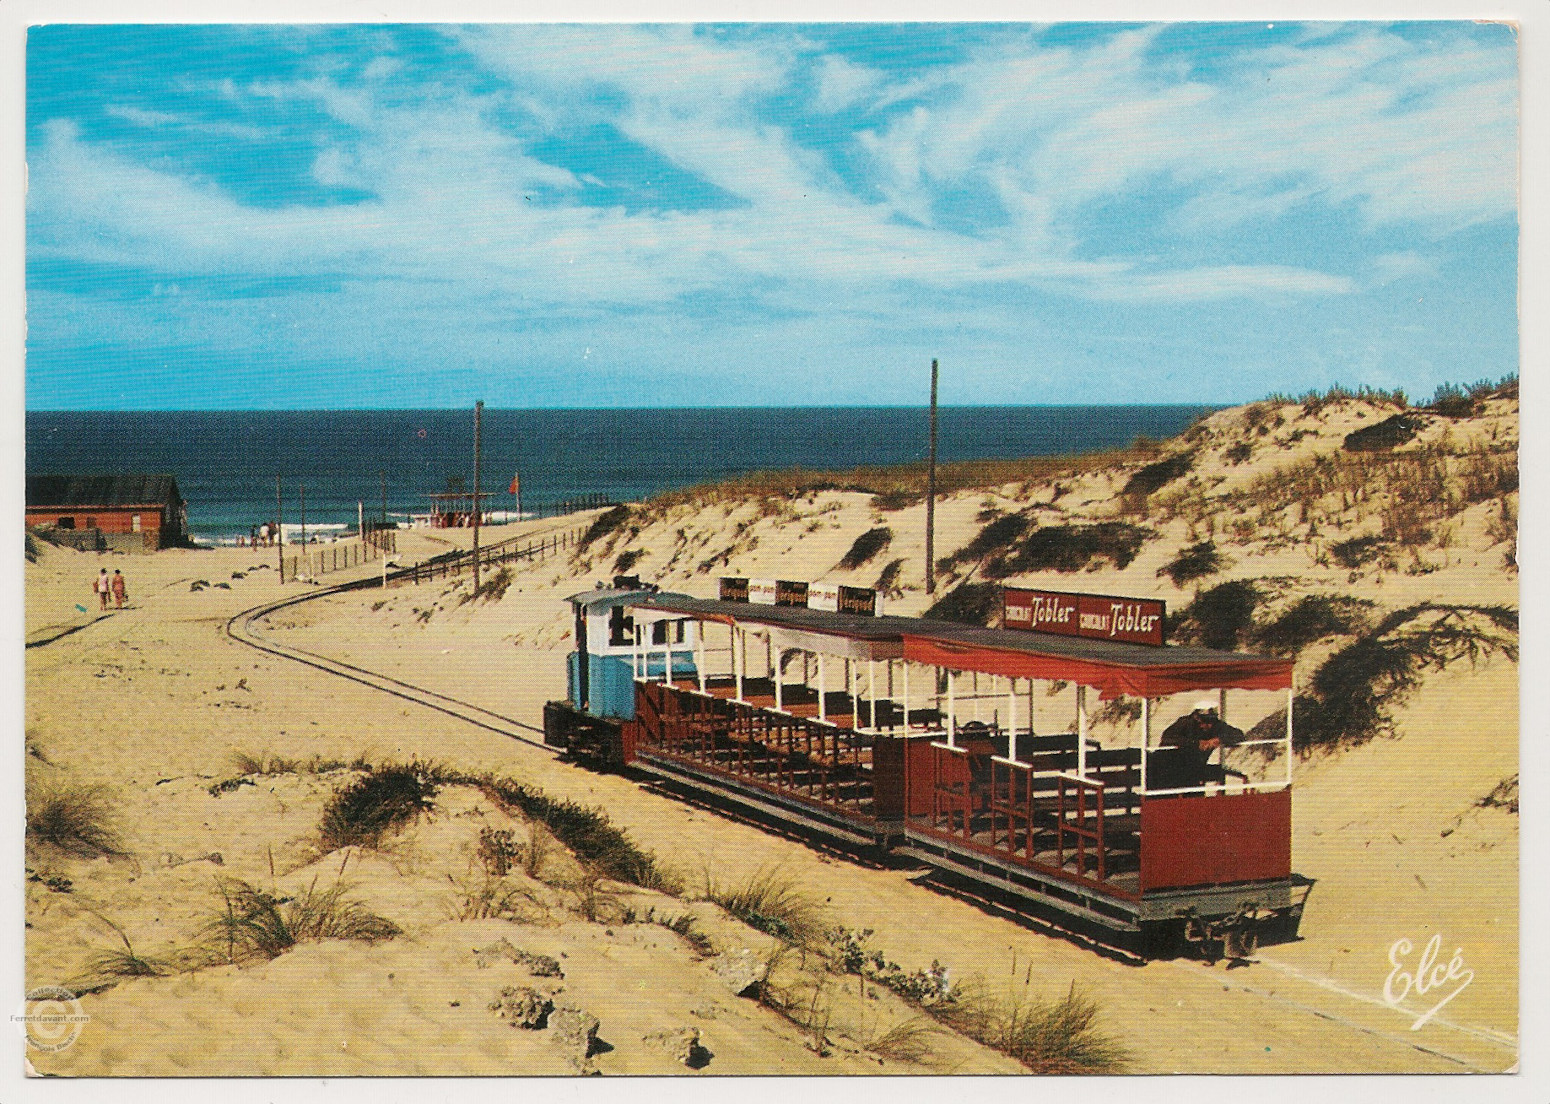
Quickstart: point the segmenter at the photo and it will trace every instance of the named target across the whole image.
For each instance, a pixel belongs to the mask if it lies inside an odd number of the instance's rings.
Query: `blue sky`
[[[1247,24],[52,26],[32,28],[27,47],[27,405],[31,410],[491,406],[918,404],[934,356],[948,403],[1231,402],[1345,382],[1430,394],[1438,383],[1500,376],[1517,369],[1517,40],[1500,24]]]

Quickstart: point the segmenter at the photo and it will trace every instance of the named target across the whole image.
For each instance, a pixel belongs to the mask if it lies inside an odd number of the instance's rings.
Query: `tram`
[[[566,700],[545,706],[546,740],[578,759],[655,778],[672,792],[734,808],[763,823],[857,852],[894,855],[929,866],[942,884],[1144,957],[1248,955],[1258,943],[1294,939],[1310,883],[1291,871],[1293,664],[1284,659],[1165,644],[1163,602],[1005,588],[1000,629],[883,614],[874,591],[778,581],[723,579],[716,600],[663,592],[623,578],[569,598],[577,619]],[[1164,721],[1210,704],[1216,716],[1286,713],[1284,730],[1277,719],[1196,759],[1158,739]]]

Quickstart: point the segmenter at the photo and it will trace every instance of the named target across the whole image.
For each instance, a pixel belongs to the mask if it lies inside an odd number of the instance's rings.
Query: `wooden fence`
[[[281,582],[306,576],[311,577],[376,561],[384,555],[396,551],[396,530],[377,530],[367,534],[365,539],[331,544],[308,550],[289,557],[282,556],[280,562]]]
[[[485,567],[522,560],[541,563],[576,546],[586,529],[579,526],[571,530],[538,536],[513,538],[479,550],[479,563]],[[465,571],[471,571],[474,564],[474,554],[471,549],[443,554],[395,572],[389,578],[393,581],[406,581],[416,584],[460,575]]]

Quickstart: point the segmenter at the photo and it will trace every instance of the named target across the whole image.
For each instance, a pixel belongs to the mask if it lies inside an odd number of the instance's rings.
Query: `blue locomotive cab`
[[[633,604],[657,593],[654,588],[617,584],[570,596],[575,622],[575,647],[567,659],[567,703],[578,713],[596,718],[620,721],[635,718],[635,679],[639,677],[661,680],[671,667],[671,679],[697,679],[698,623],[691,618],[631,608]],[[616,584],[635,582],[631,580],[616,580]]]

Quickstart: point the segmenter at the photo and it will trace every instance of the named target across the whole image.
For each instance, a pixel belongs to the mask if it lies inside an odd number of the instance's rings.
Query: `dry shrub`
[[[897,598],[902,596],[902,588],[899,584],[899,579],[905,561],[901,558],[892,560],[883,568],[874,584],[874,588],[880,595],[890,598]]]
[[[519,851],[512,830],[486,827],[481,830],[477,847],[477,856],[486,873],[494,877],[505,877],[510,871]]]
[[[1142,467],[1130,476],[1121,492],[1122,497],[1142,499],[1189,472],[1194,464],[1194,453],[1181,453]]]
[[[893,537],[893,531],[886,526],[870,529],[859,536],[839,562],[838,567],[844,570],[854,570],[869,562],[888,547]]]
[[[1498,653],[1517,661],[1517,612],[1504,607],[1420,604],[1391,613],[1368,634],[1331,655],[1316,671],[1305,694],[1295,700],[1294,744],[1300,751],[1330,750],[1357,745],[1392,731],[1392,709],[1402,703],[1428,670],[1439,671],[1460,658],[1475,662]],[[1284,731],[1284,712],[1277,723],[1272,717],[1260,723],[1268,730]]]
[[[473,601],[492,602],[500,602],[515,578],[508,566],[501,566],[496,571],[486,573],[478,585],[460,599],[459,606]]]
[[[66,852],[85,857],[124,855],[117,833],[112,826],[114,804],[106,787],[63,780],[38,779],[29,775],[26,781],[26,836],[29,841],[49,844]]]
[[[1253,627],[1253,616],[1262,596],[1254,581],[1234,580],[1197,593],[1191,603],[1177,615],[1172,631],[1182,640],[1215,649],[1234,650],[1248,637]]]
[[[1165,575],[1178,585],[1216,573],[1222,569],[1224,562],[1213,541],[1208,540],[1185,548],[1171,561],[1158,570],[1157,576]]]
[[[1501,808],[1512,814],[1519,813],[1519,773],[1514,773],[1497,784],[1491,791],[1476,802],[1477,807],[1486,808]]]
[[[1319,640],[1334,636],[1353,634],[1362,630],[1366,623],[1366,613],[1374,604],[1369,601],[1341,596],[1307,595],[1300,599],[1273,620],[1252,633],[1255,643],[1273,654],[1292,657],[1303,648]]]
[[[1001,609],[1001,587],[993,583],[976,583],[966,582],[960,584],[937,600],[922,616],[926,618],[980,626],[987,626]]]
[[[994,556],[984,566],[984,574],[992,579],[1040,571],[1072,572],[1094,568],[1100,560],[1109,560],[1118,570],[1127,567],[1137,556],[1146,540],[1155,535],[1152,530],[1121,522],[1101,522],[1087,525],[1064,525],[1037,528],[1021,540],[1011,554]]]
[[[1343,443],[1344,449],[1354,452],[1393,449],[1414,439],[1425,423],[1420,419],[1405,414],[1396,414],[1382,421],[1347,434]]]
[[[1340,541],[1329,546],[1330,554],[1339,565],[1349,569],[1355,569],[1376,559],[1382,552],[1386,543],[1382,537],[1375,535],[1368,535]]]
[[[949,570],[959,564],[972,562],[979,563],[992,555],[1003,555],[1009,551],[1017,540],[1027,532],[1033,523],[1029,516],[1021,514],[997,516],[965,545],[940,561],[940,567]]]

